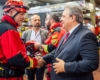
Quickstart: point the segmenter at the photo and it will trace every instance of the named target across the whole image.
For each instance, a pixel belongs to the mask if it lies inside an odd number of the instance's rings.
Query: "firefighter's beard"
[[[50,30],[50,25],[51,27],[50,21],[47,25],[47,29]]]

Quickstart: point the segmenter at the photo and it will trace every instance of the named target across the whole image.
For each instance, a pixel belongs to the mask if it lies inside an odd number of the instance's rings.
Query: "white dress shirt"
[[[31,35],[30,40],[33,40],[37,42],[41,43],[41,40],[40,29],[36,34],[34,30],[33,29]]]

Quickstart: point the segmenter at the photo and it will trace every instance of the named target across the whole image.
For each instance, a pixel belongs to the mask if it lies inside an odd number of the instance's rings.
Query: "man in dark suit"
[[[25,42],[30,41],[28,40],[33,40],[37,42],[39,42],[43,44],[45,43],[43,42],[47,39],[48,35],[48,31],[43,29],[41,29],[41,25],[40,16],[35,14],[35,15],[32,16],[30,21],[32,26],[32,28],[23,32],[22,37],[22,38],[24,41]],[[45,66],[41,67],[43,68],[38,69],[34,68],[36,69],[27,69],[26,74],[27,72],[28,78],[28,80],[35,80],[35,72],[36,74],[36,80],[43,80],[43,78]],[[29,52],[28,55],[32,56]]]
[[[62,38],[57,48],[49,54],[44,56],[44,57],[39,59],[40,61],[40,62],[44,61],[47,63],[53,62],[52,63],[51,80],[94,80],[92,72],[98,68],[99,64],[98,47],[98,45],[97,40],[94,34],[88,29],[82,25],[83,19],[83,15],[81,9],[78,8],[78,6],[72,5],[67,5],[66,8],[63,13],[61,19],[62,26],[66,31],[66,33]],[[65,42],[65,37],[67,38]]]

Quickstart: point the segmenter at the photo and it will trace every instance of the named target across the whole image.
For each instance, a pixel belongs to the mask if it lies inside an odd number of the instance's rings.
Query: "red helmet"
[[[5,6],[3,8],[4,12],[6,12],[12,9],[14,9],[20,12],[26,12],[27,9],[28,11],[28,7],[24,6],[23,2],[20,0],[8,0],[5,4]]]

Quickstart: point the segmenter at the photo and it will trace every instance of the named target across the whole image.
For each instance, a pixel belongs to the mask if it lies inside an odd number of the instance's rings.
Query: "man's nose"
[[[35,21],[39,23],[40,21],[39,20]]]
[[[62,22],[62,16],[60,19],[60,22]]]

